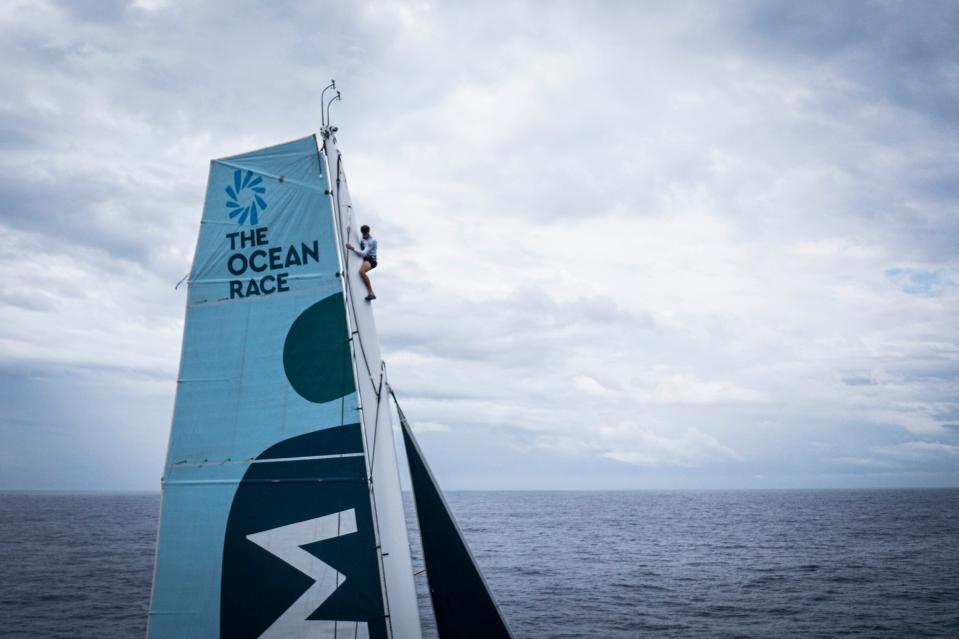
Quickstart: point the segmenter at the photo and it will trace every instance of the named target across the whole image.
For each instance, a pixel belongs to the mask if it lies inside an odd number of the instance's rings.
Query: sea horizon
[[[684,492],[782,492],[885,491],[959,490],[959,486],[929,485],[931,486],[864,486],[842,487],[721,487],[651,488],[518,488],[513,489],[495,488],[443,488],[444,493],[587,493],[606,492],[621,493],[640,492],[661,493]],[[162,489],[94,489],[28,488],[0,488],[0,494],[48,494],[77,495],[93,494],[112,495],[162,495]],[[407,486],[402,489],[403,494],[413,494]]]
[[[952,604],[959,599],[959,489],[951,487],[807,489],[449,490],[446,498],[516,638],[537,636],[576,639],[600,635],[607,637],[846,637],[958,636],[959,618]],[[0,635],[28,639],[143,636],[147,622],[161,500],[160,491],[82,491],[0,490]],[[406,517],[424,638],[436,638],[412,495],[405,493]]]

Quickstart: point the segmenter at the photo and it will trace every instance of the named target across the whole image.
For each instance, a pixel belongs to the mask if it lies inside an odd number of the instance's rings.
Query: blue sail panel
[[[189,286],[180,370],[163,487],[163,497],[148,634],[151,638],[297,636],[387,637],[387,623],[370,494],[363,432],[360,421],[334,227],[325,166],[314,136],[213,162]]]

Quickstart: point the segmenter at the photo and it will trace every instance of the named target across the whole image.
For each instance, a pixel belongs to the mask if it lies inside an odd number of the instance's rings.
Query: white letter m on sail
[[[312,519],[248,535],[246,538],[313,579],[315,583],[309,588],[260,636],[265,639],[283,639],[287,638],[334,639],[338,636],[368,637],[368,630],[366,622],[321,620],[308,620],[309,616],[345,581],[345,577],[329,565],[303,549],[304,545],[357,532],[354,508]]]

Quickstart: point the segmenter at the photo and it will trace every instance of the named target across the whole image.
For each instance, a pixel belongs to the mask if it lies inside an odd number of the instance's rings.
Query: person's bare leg
[[[367,271],[369,271],[371,266],[369,262],[364,260],[359,270],[359,274],[365,285],[369,296],[373,296],[374,295],[369,277],[367,275]]]

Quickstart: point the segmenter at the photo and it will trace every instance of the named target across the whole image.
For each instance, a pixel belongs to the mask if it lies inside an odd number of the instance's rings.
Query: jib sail
[[[402,410],[397,402],[397,409],[406,450],[432,604],[439,636],[443,638],[474,639],[511,639],[512,635],[464,538],[424,457]]]

